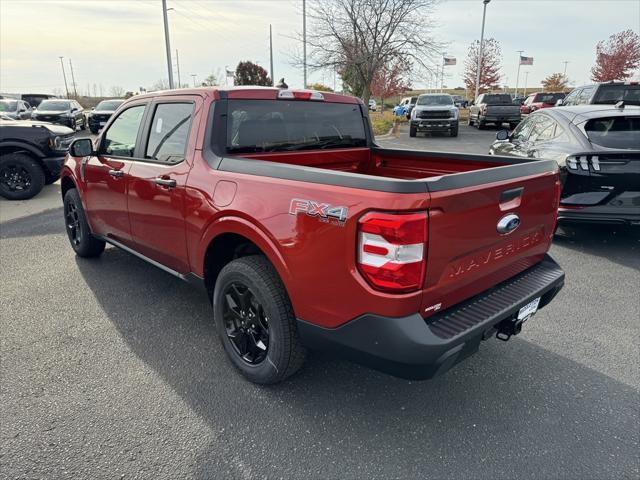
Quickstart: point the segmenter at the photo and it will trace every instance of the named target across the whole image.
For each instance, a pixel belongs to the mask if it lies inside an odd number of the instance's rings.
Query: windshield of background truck
[[[428,96],[422,96],[418,98],[417,105],[424,106],[449,106],[453,104],[453,100],[451,96],[447,95],[432,95]]]
[[[263,100],[228,100],[226,148],[229,153],[265,152],[356,147],[367,146],[367,141],[364,119],[359,105],[305,101]]]

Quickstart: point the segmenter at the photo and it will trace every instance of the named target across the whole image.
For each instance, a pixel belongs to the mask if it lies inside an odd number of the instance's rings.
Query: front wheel
[[[87,126],[87,122],[86,119],[83,119],[81,126],[80,125],[81,130],[86,130]]]
[[[470,114],[467,120],[467,125],[469,126],[473,126],[473,124]]]
[[[45,182],[45,174],[40,164],[32,157],[24,153],[11,153],[0,156],[0,196],[12,200],[23,200],[32,198],[40,192],[44,186]]]
[[[249,380],[258,384],[272,384],[280,382],[298,371],[304,362],[306,351],[299,340],[295,315],[286,291],[274,267],[264,256],[249,256],[236,259],[226,265],[221,271],[217,279],[213,295],[214,322],[224,348],[232,363]]]
[[[76,189],[72,188],[65,193],[64,198],[64,215],[67,234],[72,248],[78,256],[86,258],[98,257],[105,250],[105,242],[93,236],[91,233],[79,195]]]
[[[417,127],[411,126],[410,126],[410,130],[409,135],[411,137],[416,137],[417,131]]]
[[[450,132],[450,136],[452,137],[456,137],[458,136],[459,126],[457,123],[455,126],[451,128]]]

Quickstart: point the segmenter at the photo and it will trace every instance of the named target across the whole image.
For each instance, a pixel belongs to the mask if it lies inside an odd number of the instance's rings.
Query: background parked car
[[[566,94],[562,92],[535,92],[537,93],[530,94],[520,108],[520,113],[524,116],[537,110],[545,108],[550,108],[555,106],[557,101],[565,98]]]
[[[534,159],[555,159],[561,168],[562,189],[559,213],[559,221],[584,221],[588,222],[640,224],[640,107],[630,106],[619,108],[602,105],[543,109],[528,116],[511,135],[504,130],[497,133],[496,140],[490,149],[490,154],[524,157]]]
[[[401,100],[399,104],[394,109],[394,113],[399,112],[403,112],[402,114],[406,115],[406,119],[410,119],[411,113],[417,101],[418,97],[416,96],[412,96],[410,97],[406,97]]]
[[[557,102],[556,106],[568,106],[588,104],[604,104],[613,105],[622,100],[627,105],[633,105],[640,106],[640,84],[637,82],[608,82],[598,84],[586,85],[578,87],[571,91],[561,102]]]
[[[475,125],[478,129],[482,129],[486,124],[491,123],[500,126],[504,123],[508,123],[511,129],[515,128],[521,119],[520,109],[518,105],[514,105],[509,94],[487,94],[480,94],[475,102],[470,107],[469,112],[468,125]]]
[[[0,113],[12,119],[20,120],[29,119],[31,118],[31,106],[27,103],[21,100],[4,99],[0,101]]]
[[[37,107],[43,100],[57,97],[54,95],[48,94],[28,93],[24,94],[6,93],[0,93],[0,99],[11,99],[22,100],[28,104],[33,107]]]
[[[13,200],[18,200],[31,198],[41,191],[44,185],[52,183],[59,179],[64,157],[73,138],[73,131],[66,127],[41,122],[8,120],[0,119],[0,196]]]
[[[87,123],[83,108],[76,100],[56,99],[48,99],[43,101],[32,113],[31,119],[64,125],[69,127],[75,131],[79,125],[82,130],[86,129]]]
[[[514,96],[512,100],[512,103],[516,105],[523,105],[527,97],[523,96]]]
[[[453,95],[454,104],[458,107],[461,108],[467,108],[468,104],[469,103],[467,99],[459,95]]]
[[[370,111],[377,111],[377,104],[375,100],[376,99],[370,98],[369,101],[368,106]]]
[[[459,123],[459,113],[458,108],[454,105],[453,98],[447,94],[423,94],[418,97],[416,104],[411,113],[410,130],[410,137],[415,137],[418,132],[449,132],[450,136],[455,137],[458,135]]]
[[[87,120],[90,131],[94,134],[97,134],[99,130],[103,127],[113,114],[124,101],[124,99],[113,99],[109,100],[102,100],[87,116]]]

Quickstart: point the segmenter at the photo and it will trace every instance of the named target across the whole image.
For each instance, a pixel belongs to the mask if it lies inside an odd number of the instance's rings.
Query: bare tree
[[[364,102],[368,103],[371,93],[371,87],[377,71],[394,61],[412,61],[421,73],[435,71],[433,60],[440,55],[442,45],[437,43],[432,36],[433,24],[431,16],[437,0],[318,0],[308,3],[308,20],[307,33],[308,65],[312,70],[329,69],[348,73],[354,77],[354,82],[361,86],[360,94]]]
[[[119,86],[112,86],[109,91],[110,96],[117,98],[121,98],[125,95],[125,91],[123,87]]]

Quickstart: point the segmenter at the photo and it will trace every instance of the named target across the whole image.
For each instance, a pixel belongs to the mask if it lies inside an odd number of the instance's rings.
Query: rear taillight
[[[372,212],[363,216],[359,221],[358,244],[358,267],[360,272],[370,285],[379,290],[400,293],[415,291],[423,286],[426,262],[427,222],[427,213],[393,214],[378,212]]]
[[[585,171],[589,171],[590,164],[594,171],[600,171],[600,163],[598,155],[581,155],[579,156],[568,156],[566,159],[566,163],[567,167],[571,170],[576,170],[580,169]]]

